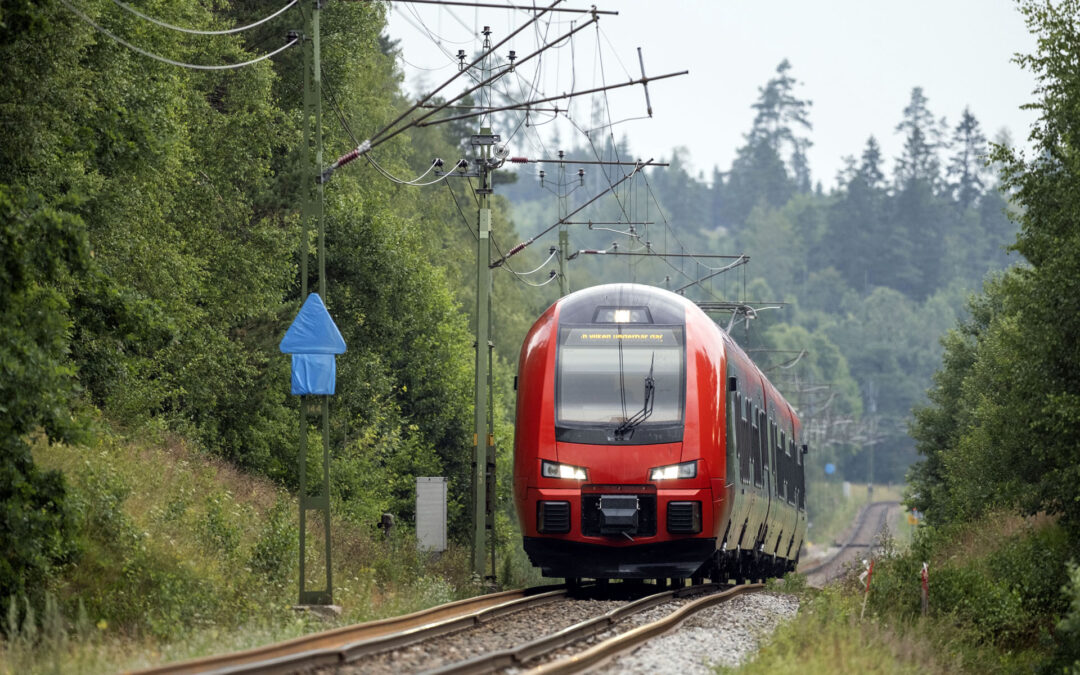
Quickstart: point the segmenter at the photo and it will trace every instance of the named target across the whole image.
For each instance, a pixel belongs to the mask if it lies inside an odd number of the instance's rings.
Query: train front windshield
[[[642,428],[681,426],[684,406],[684,349],[682,327],[617,325],[613,326],[563,327],[560,331],[560,343],[557,362],[556,403],[557,424],[565,427],[602,426],[611,429],[637,417]],[[651,376],[651,393],[646,385]],[[642,419],[644,410],[652,411]]]

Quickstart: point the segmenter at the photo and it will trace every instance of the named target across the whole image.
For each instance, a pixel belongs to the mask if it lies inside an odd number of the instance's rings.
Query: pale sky
[[[538,88],[547,96],[640,77],[636,48],[641,46],[648,76],[689,69],[689,75],[650,83],[654,118],[617,124],[613,128],[617,137],[627,136],[635,153],[643,158],[669,156],[673,147],[688,147],[693,168],[709,174],[714,165],[727,170],[753,119],[752,103],[781,60],[788,58],[800,83],[796,94],[813,101],[810,161],[814,180],[832,186],[843,155],[858,155],[869,135],[876,135],[889,162],[900,153],[902,140],[894,131],[914,86],[922,86],[932,113],[954,127],[965,106],[970,106],[989,139],[1006,127],[1017,144],[1024,143],[1036,114],[1018,107],[1033,100],[1034,78],[1009,60],[1015,52],[1031,53],[1035,44],[1012,0],[828,0],[813,3],[802,0],[743,1],[725,0],[597,0],[599,10],[617,10],[620,16],[601,16],[599,35],[592,25],[580,31],[572,43],[543,54]],[[470,54],[481,46],[473,27],[490,25],[496,43],[527,18],[521,11],[393,3],[389,33],[402,44],[407,87],[414,92],[444,81],[454,73],[458,48]],[[528,133],[522,130],[510,142],[511,154],[534,157],[554,154],[549,132],[557,126],[563,140],[578,132],[564,118]],[[645,115],[644,95],[639,85],[609,94],[613,121]],[[559,14],[547,29],[549,40],[586,20],[584,15]],[[503,55],[514,47],[519,59],[536,48],[536,33],[526,32],[498,51]],[[585,95],[571,114],[580,126],[588,126],[590,102]],[[516,96],[529,92],[523,78],[511,83]],[[531,80],[535,65],[527,64],[517,72]],[[562,6],[586,8],[590,3],[571,1]],[[534,136],[542,130],[545,147]],[[506,138],[511,129],[494,129]],[[439,50],[434,35],[451,56]]]

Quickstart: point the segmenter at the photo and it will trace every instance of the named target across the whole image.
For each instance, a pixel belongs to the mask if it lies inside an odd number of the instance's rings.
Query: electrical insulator
[[[437,169],[441,169],[444,165],[444,161],[440,158],[436,158],[433,162],[433,164]]]
[[[509,61],[510,65],[509,68],[509,72],[514,72],[514,62],[517,57],[515,50],[509,50]]]
[[[459,71],[463,71],[465,68],[464,62],[466,57],[466,53],[463,49],[459,49],[458,52],[457,57],[459,61]]]
[[[540,170],[539,172],[540,186],[544,187],[545,172],[544,170]]]
[[[578,169],[578,175],[580,184],[583,188],[584,184],[584,181],[585,171],[582,167]]]

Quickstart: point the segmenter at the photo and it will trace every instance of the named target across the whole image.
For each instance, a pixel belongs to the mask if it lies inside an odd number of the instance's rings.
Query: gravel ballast
[[[752,656],[780,622],[794,616],[798,609],[798,598],[791,595],[763,592],[739,596],[718,606],[707,609],[689,618],[675,631],[650,641],[630,654],[617,658],[596,671],[606,673],[636,673],[652,675],[663,672],[679,673],[683,675],[711,675],[711,666],[720,665],[732,667],[739,665]]]
[[[404,648],[377,654],[335,670],[339,673],[362,673],[366,674],[420,672],[489,652],[511,648],[606,612],[625,603],[619,601],[577,600],[573,601],[561,601],[495,619],[473,628],[427,640]]]

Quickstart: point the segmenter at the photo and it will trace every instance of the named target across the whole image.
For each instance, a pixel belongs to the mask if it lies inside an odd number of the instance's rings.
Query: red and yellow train
[[[537,320],[524,341],[518,366],[514,477],[515,501],[527,555],[546,577],[613,579],[712,577],[719,581],[777,576],[795,568],[807,526],[800,422],[793,409],[733,340],[691,301],[667,291],[637,284],[610,284],[584,289],[558,300]]]

